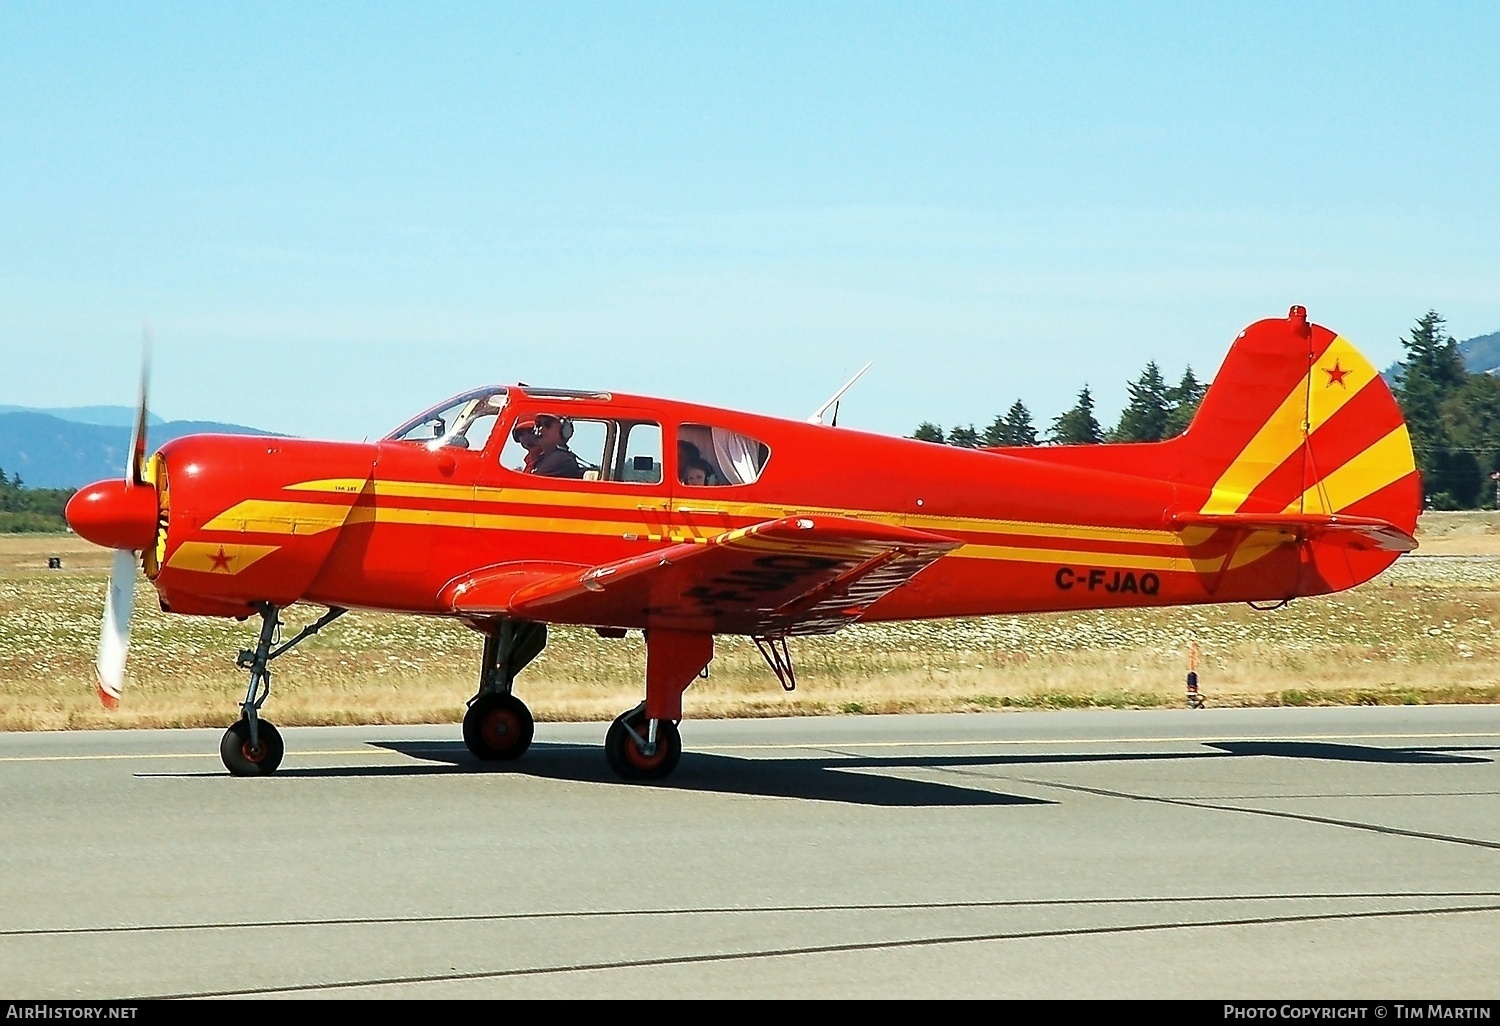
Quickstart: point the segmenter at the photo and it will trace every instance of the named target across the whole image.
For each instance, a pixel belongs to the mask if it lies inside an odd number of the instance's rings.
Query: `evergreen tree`
[[[1051,431],[1051,441],[1057,444],[1095,444],[1103,441],[1103,432],[1093,414],[1094,403],[1089,389],[1086,385],[1080,392],[1077,405],[1072,409],[1065,412],[1054,420]]]
[[[968,448],[977,448],[980,444],[980,437],[972,424],[967,426],[956,426],[951,429],[947,438],[948,444],[959,447]]]
[[[67,529],[62,510],[73,493],[66,489],[25,489],[19,473],[14,473],[8,478],[0,469],[0,533],[10,533],[36,531],[59,532]]]
[[[1450,444],[1441,461],[1446,482],[1445,491],[1458,507],[1492,506],[1495,502],[1495,490],[1489,475],[1500,469],[1500,380],[1489,374],[1470,374],[1463,385],[1439,406],[1440,420]]]
[[[1009,440],[1006,444],[1014,446],[1035,446],[1038,441],[1037,433],[1030,412],[1024,404],[1018,399],[1005,416],[1005,425]]]
[[[1413,447],[1429,503],[1439,508],[1453,508],[1466,504],[1468,497],[1478,497],[1480,468],[1472,453],[1462,452],[1451,437],[1443,414],[1444,404],[1455,398],[1465,385],[1468,377],[1454,338],[1446,332],[1444,319],[1434,310],[1429,310],[1400,342],[1406,352],[1396,396],[1411,435]]]
[[[983,433],[982,439],[984,446],[1007,446],[1012,444],[1007,415],[1002,413],[997,415]]]
[[[1115,430],[1111,434],[1111,440],[1121,442],[1156,441],[1167,437],[1171,405],[1168,389],[1156,363],[1151,361],[1139,379],[1128,386],[1130,399]]]
[[[1189,365],[1177,387],[1168,390],[1167,396],[1169,404],[1166,433],[1165,437],[1175,437],[1185,431],[1191,422],[1207,390],[1206,386],[1198,382]]]
[[[987,446],[1025,446],[1036,445],[1038,441],[1037,433],[1029,410],[1019,398],[1006,413],[998,414],[983,435],[983,444]]]
[[[945,440],[942,428],[930,422],[922,422],[911,437],[915,439],[938,443],[942,444]]]

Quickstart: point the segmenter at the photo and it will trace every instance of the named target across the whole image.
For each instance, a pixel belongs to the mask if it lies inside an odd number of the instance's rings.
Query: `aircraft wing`
[[[440,601],[457,613],[479,616],[494,616],[508,613],[511,601],[517,592],[526,587],[539,583],[566,577],[588,569],[586,565],[543,561],[519,561],[492,565],[463,575],[449,582],[440,593]]]
[[[702,542],[688,542],[599,566],[535,573],[519,568],[509,573],[493,567],[488,581],[450,585],[454,611],[476,615],[509,615],[533,620],[602,626],[669,629],[757,635],[801,635],[830,633],[859,618],[870,606],[961,543],[940,535],[847,518],[811,515],[782,518],[739,529]]]

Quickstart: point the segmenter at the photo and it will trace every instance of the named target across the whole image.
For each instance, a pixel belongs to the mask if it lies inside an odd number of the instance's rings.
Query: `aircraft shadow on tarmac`
[[[1469,752],[1494,752],[1497,748],[1477,746],[1453,746],[1406,748],[1390,748],[1327,742],[1293,741],[1246,741],[1242,742],[1208,742],[1208,746],[1236,756],[1275,756],[1291,758],[1390,764],[1433,764],[1494,762],[1492,758],[1452,753]]]
[[[799,757],[747,758],[702,752],[685,752],[675,773],[665,781],[642,785],[622,781],[608,768],[598,746],[537,742],[521,762],[481,762],[455,741],[405,741],[370,741],[369,745],[422,761],[416,765],[283,767],[277,778],[360,777],[404,776],[437,773],[501,773],[535,778],[767,797],[783,797],[889,807],[1016,806],[1056,804],[1052,801],[990,790],[977,775],[964,783],[917,780],[886,774],[882,770],[982,770],[1024,766],[1269,757],[1377,764],[1436,765],[1491,763],[1494,758],[1468,753],[1495,752],[1498,748],[1484,746],[1383,747],[1316,741],[1208,741],[1200,751],[1128,753],[1118,752],[884,756],[813,754]],[[220,776],[194,773],[163,776]]]
[[[667,781],[649,786],[718,793],[797,798],[882,806],[978,806],[1054,804],[1045,800],[952,783],[916,780],[884,774],[880,770],[978,770],[1011,766],[1103,762],[1165,761],[1207,758],[1272,757],[1386,764],[1445,764],[1494,762],[1492,758],[1458,753],[1496,751],[1495,747],[1459,747],[1392,748],[1324,742],[1287,741],[1210,742],[1211,751],[1168,753],[1083,753],[939,755],[853,757],[832,755],[752,759],[708,753],[685,753],[676,772]],[[439,741],[372,742],[373,746],[467,771],[507,771],[540,778],[578,780],[626,786],[606,766],[598,747],[536,743],[522,762],[511,764],[480,763],[459,745]]]
[[[622,781],[607,767],[601,750],[594,746],[534,744],[521,762],[502,764],[478,762],[466,749],[448,742],[372,742],[372,744],[414,758],[471,771],[502,771],[540,778],[728,794],[795,798],[894,807],[1048,805],[1054,802],[971,787],[864,772],[897,766],[945,766],[951,760],[890,760],[830,757],[751,759],[707,753],[685,753],[676,771],[665,781],[642,785]]]

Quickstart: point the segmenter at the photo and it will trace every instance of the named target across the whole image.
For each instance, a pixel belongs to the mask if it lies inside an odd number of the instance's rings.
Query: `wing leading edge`
[[[524,564],[490,568],[450,584],[443,595],[455,613],[472,616],[506,615],[547,622],[756,635],[802,635],[831,633],[857,619],[877,601],[962,543],[926,532],[840,517],[811,515],[787,517],[728,532],[703,543],[686,543],[594,567]]]

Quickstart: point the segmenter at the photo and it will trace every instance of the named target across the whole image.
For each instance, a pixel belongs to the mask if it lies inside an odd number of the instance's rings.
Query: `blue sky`
[[[841,424],[907,434],[923,419],[983,424],[1021,397],[1044,427],[1088,384],[1111,422],[1145,361],[1210,377],[1239,329],[1299,302],[1385,366],[1415,318],[1435,307],[1460,339],[1500,329],[1500,4],[621,4],[7,4],[0,5],[0,403],[53,406],[133,402],[142,319],[155,325],[152,409],[171,419],[224,419],[297,434],[352,438],[379,435],[416,410],[475,383],[517,381],[657,394],[803,418],[868,359],[876,364],[845,401]]]

